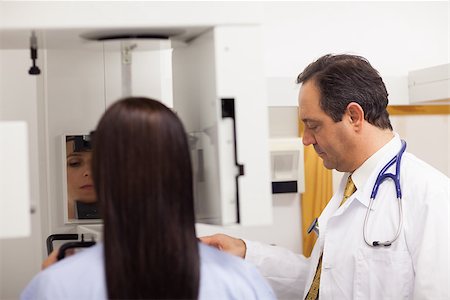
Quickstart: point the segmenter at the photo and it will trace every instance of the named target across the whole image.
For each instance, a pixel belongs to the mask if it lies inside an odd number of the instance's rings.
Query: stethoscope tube
[[[403,140],[401,140],[402,146],[400,150],[397,155],[390,160],[382,169],[379,173],[377,177],[372,191],[368,208],[365,216],[363,228],[363,234],[364,240],[366,244],[372,247],[383,246],[387,247],[392,245],[393,242],[399,237],[402,227],[403,223],[402,200],[402,196],[400,184],[400,171],[401,159],[406,148],[406,142]],[[369,242],[367,236],[367,225],[371,209],[379,188],[383,181],[388,178],[392,179],[395,185],[399,209],[399,225],[396,233],[394,237],[390,240],[383,242],[377,241]],[[396,171],[395,175],[391,173],[386,173],[387,170],[396,162]]]

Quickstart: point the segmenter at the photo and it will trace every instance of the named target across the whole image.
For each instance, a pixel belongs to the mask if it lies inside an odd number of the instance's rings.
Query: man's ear
[[[356,102],[353,102],[349,103],[346,109],[346,114],[347,114],[351,124],[356,130],[360,130],[361,129],[364,122],[364,111],[361,106],[357,103]]]

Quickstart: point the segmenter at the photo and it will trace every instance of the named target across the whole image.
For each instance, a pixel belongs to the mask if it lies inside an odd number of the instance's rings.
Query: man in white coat
[[[300,120],[305,124],[303,143],[314,147],[326,168],[346,172],[338,189],[318,218],[319,236],[309,259],[284,249],[252,241],[237,239],[221,234],[201,238],[204,242],[253,262],[268,280],[280,299],[450,299],[449,231],[450,225],[450,179],[446,176],[408,152],[396,159],[400,164],[400,190],[402,194],[401,204],[397,199],[394,176],[388,178],[380,184],[373,205],[369,208],[372,190],[383,167],[401,152],[402,142],[392,128],[386,108],[388,103],[386,88],[377,71],[362,57],[350,55],[326,55],[309,65],[297,78],[297,83],[302,84],[299,95]],[[374,246],[374,241],[389,242],[387,246]],[[396,162],[386,172],[396,174]],[[351,192],[342,200],[351,182]],[[365,222],[368,209],[370,214]]]

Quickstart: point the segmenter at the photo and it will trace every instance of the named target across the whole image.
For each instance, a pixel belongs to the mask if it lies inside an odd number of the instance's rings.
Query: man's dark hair
[[[335,55],[329,54],[319,58],[318,60],[308,65],[304,71],[297,76],[297,83],[303,83],[312,80],[321,93],[320,106],[324,112],[328,114],[335,122],[341,121],[346,108],[350,102],[355,102],[359,104],[364,111],[364,117],[369,123],[382,129],[388,129],[392,130],[392,128],[386,108],[388,104],[388,94],[385,86],[379,74],[370,64],[366,59],[360,56],[352,55]]]
[[[105,269],[108,299],[197,299],[199,290],[200,266],[198,243],[195,233],[195,224],[191,162],[186,133],[180,120],[171,110],[156,100],[132,97],[121,100],[112,105],[101,118],[93,138],[93,158],[92,165],[95,188],[100,205],[104,224],[104,241]]]

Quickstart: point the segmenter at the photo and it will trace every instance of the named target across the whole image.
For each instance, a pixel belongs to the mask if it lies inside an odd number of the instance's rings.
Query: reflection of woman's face
[[[89,151],[73,152],[74,141],[69,141],[67,144],[67,179],[69,202],[78,201],[86,203],[92,203],[96,201],[95,193],[91,173],[91,159],[92,153]]]

